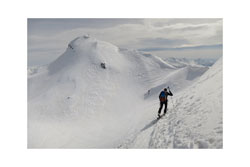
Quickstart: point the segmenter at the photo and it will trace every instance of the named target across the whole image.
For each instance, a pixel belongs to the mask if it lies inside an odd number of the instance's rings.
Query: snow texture
[[[77,38],[70,42],[66,50],[58,59],[46,66],[29,68],[28,73],[28,148],[223,148],[222,136],[223,132],[222,123],[222,59],[218,60],[211,68],[203,65],[186,64],[185,66],[174,63],[149,54],[133,50],[121,49],[109,43],[85,35]],[[175,96],[169,98],[168,113],[159,120],[155,120],[159,106],[158,95],[161,90],[169,85]],[[105,69],[100,65],[105,63]]]

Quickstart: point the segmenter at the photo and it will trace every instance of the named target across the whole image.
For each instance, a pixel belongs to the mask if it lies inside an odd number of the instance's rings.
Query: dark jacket
[[[160,95],[159,93],[159,98],[160,102],[166,102],[167,100],[167,96],[170,95],[168,96],[173,96],[172,92],[169,90],[169,93],[168,91],[164,92],[166,91],[161,91]],[[163,97],[161,96],[164,95]]]

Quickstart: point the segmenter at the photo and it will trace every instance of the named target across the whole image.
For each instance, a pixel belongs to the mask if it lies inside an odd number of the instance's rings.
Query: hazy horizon
[[[65,50],[69,42],[78,36],[81,36],[87,34],[95,38],[109,42],[121,48],[135,49],[148,52],[159,57],[196,58],[210,58],[217,59],[222,56],[222,50],[223,46],[222,39],[222,19],[32,19],[28,19],[28,66],[41,65],[47,64],[59,57]]]

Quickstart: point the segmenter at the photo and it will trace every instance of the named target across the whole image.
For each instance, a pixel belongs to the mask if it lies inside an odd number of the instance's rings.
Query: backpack
[[[160,101],[162,102],[166,101],[166,96],[164,91],[163,90],[160,94]]]

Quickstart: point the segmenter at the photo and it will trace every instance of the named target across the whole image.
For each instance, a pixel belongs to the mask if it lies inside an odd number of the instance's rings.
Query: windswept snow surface
[[[216,64],[203,75],[190,87],[180,93],[170,101],[168,114],[161,118],[163,119],[150,121],[147,125],[121,145],[122,148],[223,148],[223,138],[222,140],[223,133],[222,110],[222,59],[219,59]]]
[[[207,71],[208,67],[187,66],[178,68],[170,63],[152,55],[134,50],[121,49],[109,43],[87,36],[77,38],[70,42],[67,49],[58,59],[46,66],[29,69],[28,76],[28,148],[197,148],[222,148],[222,87],[220,63]],[[173,100],[169,103],[169,115],[155,123],[158,107],[158,95],[162,88],[168,86],[172,88],[174,95]],[[107,69],[101,68],[100,63],[105,63]],[[176,108],[170,105],[172,101]]]

